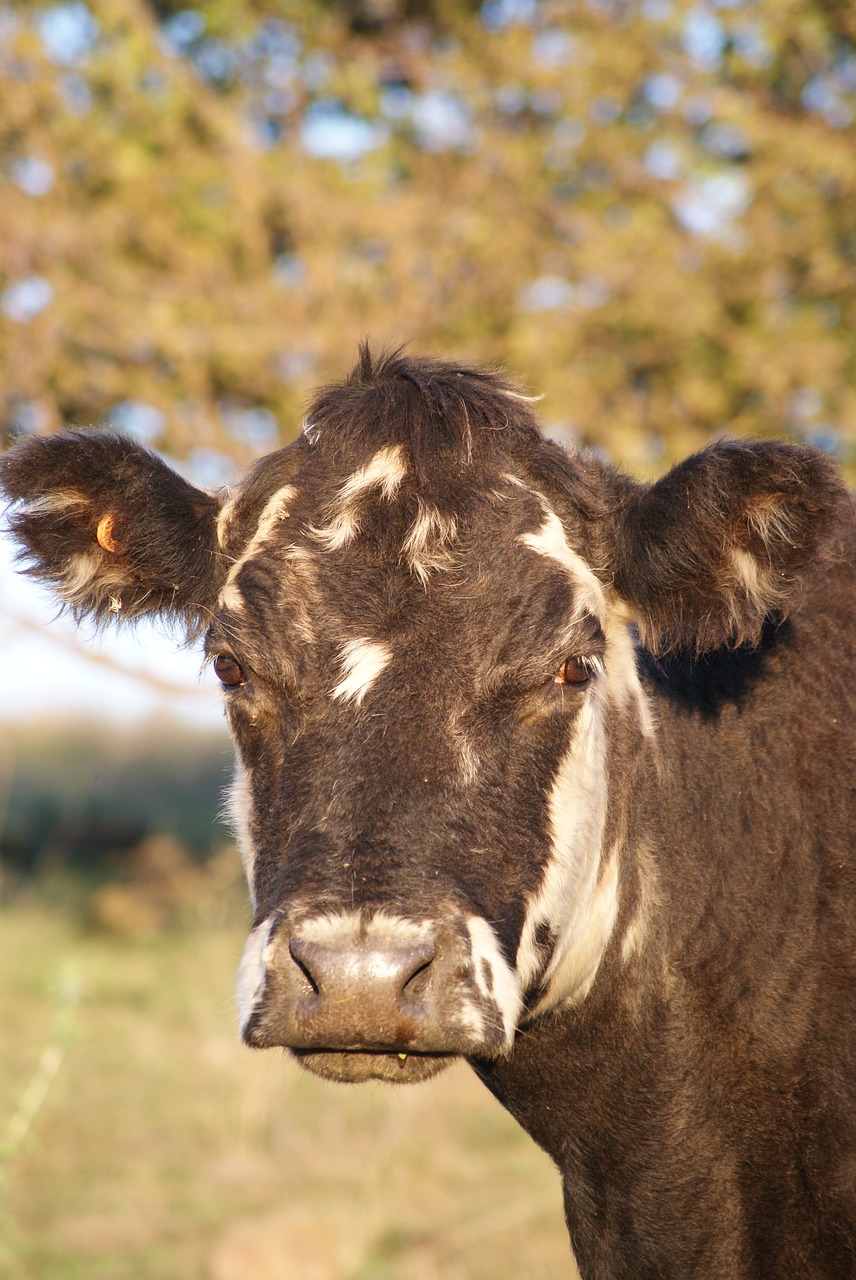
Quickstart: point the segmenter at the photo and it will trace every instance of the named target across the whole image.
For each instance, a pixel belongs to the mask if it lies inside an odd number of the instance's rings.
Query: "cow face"
[[[396,356],[375,365],[367,353],[350,381],[317,397],[303,439],[260,463],[222,504],[192,488],[145,452],[115,437],[78,433],[19,445],[3,466],[6,492],[20,503],[11,522],[38,574],[53,582],[74,610],[105,619],[159,612],[200,630],[222,687],[239,760],[230,799],[256,912],[238,978],[243,1037],[252,1046],[287,1045],[312,1070],[336,1079],[422,1080],[457,1055],[487,1058],[509,1053],[521,1022],[587,996],[608,952],[627,965],[643,946],[651,894],[626,837],[639,779],[656,750],[656,726],[636,671],[634,626],[652,647],[680,644],[704,649],[753,637],[770,609],[783,610],[840,505],[843,492],[822,458],[791,446],[716,446],[645,490],[591,459],[565,454],[540,440],[528,407],[508,385],[489,375]]]
[[[513,472],[474,462],[466,476],[414,476],[401,444],[331,464],[319,441],[296,473],[263,501],[238,494],[221,517],[221,534],[231,565],[205,642],[223,684],[240,763],[231,801],[258,915],[243,966],[240,992],[245,1036],[252,1044],[288,1043],[312,1065],[338,1075],[360,1071],[417,1077],[455,1053],[488,1055],[508,1050],[523,1010],[585,995],[618,914],[616,830],[607,820],[609,748],[629,756],[650,729],[626,627],[579,547],[585,539],[579,518],[570,534],[545,495]]]

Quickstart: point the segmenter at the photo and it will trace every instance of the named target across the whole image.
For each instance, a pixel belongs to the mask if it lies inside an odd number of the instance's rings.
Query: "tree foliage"
[[[852,460],[856,444],[856,21],[852,4],[831,0],[217,0],[193,8],[183,0],[82,0],[45,4],[0,4],[0,350],[0,410],[4,431],[52,430],[63,422],[111,421],[188,460],[200,479],[215,483],[232,462],[295,434],[309,387],[348,368],[360,336],[476,361],[500,362],[538,394],[547,428],[605,448],[637,470],[655,470],[721,431],[798,435]]]

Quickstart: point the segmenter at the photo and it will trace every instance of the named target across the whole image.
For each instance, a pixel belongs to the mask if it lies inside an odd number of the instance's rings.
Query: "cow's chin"
[[[337,1082],[356,1083],[378,1080],[396,1084],[419,1083],[432,1077],[451,1065],[458,1055],[450,1054],[413,1054],[331,1050],[319,1051],[291,1048],[290,1052],[304,1069],[320,1077]]]

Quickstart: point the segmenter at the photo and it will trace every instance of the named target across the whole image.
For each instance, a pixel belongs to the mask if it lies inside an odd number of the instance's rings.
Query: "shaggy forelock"
[[[222,547],[235,561],[245,554],[271,495],[288,483],[297,489],[288,535],[308,533],[315,550],[335,553],[359,543],[395,558],[425,587],[434,573],[452,566],[456,547],[494,500],[499,478],[512,469],[525,483],[540,489],[564,519],[581,523],[581,546],[591,541],[603,508],[593,460],[579,454],[569,467],[567,453],[543,438],[527,397],[498,371],[476,369],[439,360],[410,357],[400,349],[376,354],[365,344],[355,367],[344,381],[321,389],[308,407],[305,432],[299,441],[257,463],[225,506],[218,530]],[[591,547],[595,564],[600,559],[595,546]]]
[[[465,464],[497,453],[511,435],[530,444],[541,442],[537,421],[522,391],[497,371],[483,370],[432,359],[408,357],[402,349],[376,354],[363,344],[357,364],[345,381],[324,388],[314,398],[306,414],[312,439],[325,454],[346,455],[363,460],[385,446],[402,444],[411,469],[422,484],[436,472],[438,460]]]

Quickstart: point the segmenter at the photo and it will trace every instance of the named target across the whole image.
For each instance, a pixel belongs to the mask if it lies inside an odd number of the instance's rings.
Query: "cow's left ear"
[[[70,430],[54,436],[29,438],[18,443],[0,462],[0,486],[13,505],[9,514],[9,528],[19,544],[29,574],[49,584],[78,620],[89,618],[100,624],[152,615],[180,624],[192,638],[206,623],[226,574],[226,565],[217,543],[218,499],[187,482],[156,456],[127,438],[100,431]]]
[[[619,517],[615,555],[615,587],[629,606],[644,644],[657,654],[678,648],[701,654],[722,646],[757,642],[766,617],[786,614],[796,597],[801,576],[829,541],[836,527],[854,519],[851,497],[830,460],[815,450],[780,442],[740,442],[726,439],[680,463],[653,485],[637,488],[627,495]]]

